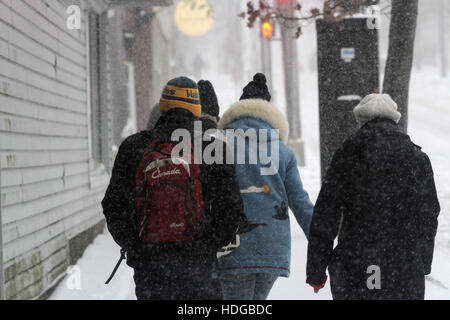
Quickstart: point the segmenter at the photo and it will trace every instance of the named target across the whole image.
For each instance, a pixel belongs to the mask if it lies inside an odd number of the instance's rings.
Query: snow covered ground
[[[411,86],[409,132],[414,142],[422,146],[424,151],[430,156],[435,173],[435,178],[442,209],[440,217],[432,275],[426,279],[426,299],[450,299],[450,164],[450,78],[440,79],[436,70],[414,71]],[[104,282],[113,268],[119,256],[119,249],[107,231],[96,239],[77,263],[81,278],[80,291],[70,287],[74,276],[69,276],[60,283],[50,299],[136,299],[134,294],[133,271],[123,263],[110,285],[104,285]],[[302,127],[305,143],[307,163],[306,167],[300,169],[303,182],[314,202],[320,189],[319,154],[318,109],[317,79],[315,74],[309,73],[301,75],[301,101]],[[292,223],[292,265],[290,278],[279,278],[268,298],[273,300],[331,299],[329,284],[318,294],[314,294],[312,289],[305,284],[305,277],[307,242],[295,219],[291,219]],[[235,92],[219,92],[218,96],[222,105],[231,103]],[[225,81],[211,79],[217,88],[227,88]]]

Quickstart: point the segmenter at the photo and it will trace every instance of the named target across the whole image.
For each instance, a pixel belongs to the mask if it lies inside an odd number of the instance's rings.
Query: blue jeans
[[[220,278],[221,286],[224,300],[266,300],[269,293],[279,275],[277,275],[266,273],[253,273],[251,274],[243,274],[235,275],[229,274],[221,275]]]

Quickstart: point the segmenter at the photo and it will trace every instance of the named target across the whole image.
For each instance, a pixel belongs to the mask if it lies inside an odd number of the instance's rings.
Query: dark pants
[[[331,292],[334,300],[424,300],[425,288],[425,277],[420,275],[412,275],[408,278],[403,279],[388,283],[381,283],[381,288],[369,290],[364,280],[364,285],[357,284],[353,281],[343,281],[339,278],[339,274],[330,277]]]
[[[250,273],[252,274],[226,275],[222,275],[220,278],[224,300],[266,300],[278,276],[273,274],[259,273]]]
[[[219,280],[212,278],[212,267],[201,265],[183,264],[178,262],[170,264],[153,264],[134,269],[134,279],[136,287],[136,295],[138,300],[218,300],[222,299]]]

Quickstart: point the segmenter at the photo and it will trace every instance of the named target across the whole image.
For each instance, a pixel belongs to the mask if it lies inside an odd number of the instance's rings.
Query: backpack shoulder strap
[[[126,251],[123,249],[120,250],[121,255],[117,263],[110,276],[105,283],[105,284],[109,284],[111,280],[112,280],[116,273],[122,262],[122,261],[126,259]]]

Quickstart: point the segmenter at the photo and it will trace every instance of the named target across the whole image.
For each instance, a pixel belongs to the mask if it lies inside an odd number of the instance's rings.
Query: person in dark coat
[[[169,81],[159,105],[162,114],[153,130],[140,132],[127,138],[120,146],[115,162],[110,183],[102,203],[108,229],[115,240],[126,254],[128,265],[134,268],[134,278],[136,286],[136,295],[138,299],[185,299],[192,300],[217,299],[217,293],[212,279],[213,267],[218,249],[232,241],[238,227],[239,218],[242,212],[242,201],[232,190],[240,188],[233,184],[233,179],[222,172],[220,176],[214,178],[214,167],[200,164],[200,177],[202,184],[208,183],[209,188],[218,192],[203,195],[205,212],[205,225],[200,233],[193,240],[181,243],[145,244],[138,239],[135,196],[137,191],[135,179],[137,168],[145,150],[152,141],[170,139],[175,129],[187,129],[194,138],[194,123],[201,115],[201,106],[196,83],[184,76]],[[191,92],[190,96],[182,96],[187,91]],[[222,185],[222,179],[229,184]],[[169,194],[166,201],[170,201]]]
[[[386,94],[375,94],[367,96],[353,111],[360,127],[354,136],[350,137],[335,154],[327,171],[314,211],[309,237],[307,268],[307,282],[317,290],[321,289],[326,281],[325,272],[328,266],[332,294],[334,299],[350,299],[354,300],[377,299],[401,300],[406,299],[424,299],[425,283],[425,276],[431,272],[432,259],[440,209],[435,187],[432,167],[428,157],[397,125],[401,115],[397,110],[397,104]],[[338,245],[333,250],[333,242],[338,235]]]

